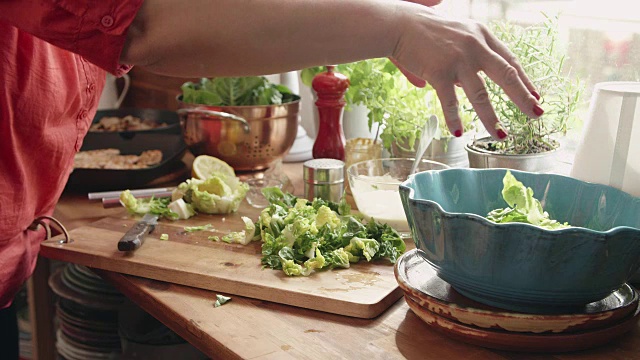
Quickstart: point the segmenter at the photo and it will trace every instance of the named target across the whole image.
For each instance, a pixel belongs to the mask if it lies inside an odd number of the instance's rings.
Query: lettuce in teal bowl
[[[523,189],[507,184],[507,169],[478,169],[457,168],[417,173],[400,185],[400,194],[414,241],[427,262],[435,268],[439,276],[460,293],[481,303],[509,310],[534,313],[567,313],[604,298],[627,282],[640,266],[640,199],[612,187],[581,181],[567,176],[510,170],[509,173],[524,185]],[[517,221],[538,221],[549,228],[522,222],[497,223],[486,218],[491,211],[495,221],[507,218]],[[512,212],[514,208],[524,213]],[[567,222],[571,227],[562,227]],[[526,186],[533,192],[527,193]]]

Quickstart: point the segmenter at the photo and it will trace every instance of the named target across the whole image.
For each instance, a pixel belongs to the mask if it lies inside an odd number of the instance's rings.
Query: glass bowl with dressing
[[[381,158],[362,161],[350,165],[347,170],[347,175],[352,195],[358,210],[366,220],[373,219],[379,222],[388,224],[395,229],[404,237],[410,237],[411,233],[399,192],[399,185],[410,177],[414,158]],[[422,159],[415,172],[449,169],[447,165],[427,159]]]

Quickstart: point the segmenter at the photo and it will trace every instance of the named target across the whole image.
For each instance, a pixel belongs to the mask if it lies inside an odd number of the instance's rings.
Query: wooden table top
[[[214,307],[217,292],[204,290],[111,272],[95,270],[102,276],[111,282],[124,294],[196,347],[212,358],[237,359],[473,359],[640,359],[640,331],[637,326],[630,332],[608,344],[594,349],[564,354],[528,354],[493,350],[463,343],[436,332],[410,310],[404,299],[400,299],[379,317],[372,319],[359,319],[236,296],[224,306]],[[86,194],[65,192],[61,198],[54,215],[70,229],[104,217],[121,213],[123,209],[103,209],[100,202],[87,200]],[[288,163],[282,168],[291,179],[297,194],[302,192],[302,167],[300,163]]]

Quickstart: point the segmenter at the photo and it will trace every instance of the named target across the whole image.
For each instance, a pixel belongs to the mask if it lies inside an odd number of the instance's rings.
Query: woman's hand
[[[420,78],[414,74],[407,70],[392,57],[389,58],[413,85],[417,87],[422,88],[426,86],[426,81]],[[443,0],[403,0],[410,2],[430,7],[440,4]]]
[[[441,102],[445,119],[452,134],[460,136],[463,130],[459,114],[459,105],[455,92],[454,85],[461,86],[485,127],[494,138],[504,139],[507,135],[493,109],[483,80],[479,73],[481,71],[503,88],[512,101],[525,113],[535,119],[544,113],[538,102],[539,96],[518,61],[502,42],[495,37],[484,25],[474,21],[465,21],[446,19],[427,7],[419,5],[437,4],[437,0],[417,0],[412,4],[405,3],[398,7],[401,14],[399,21],[400,27],[399,37],[391,59],[415,86],[424,86],[427,81],[436,91]]]

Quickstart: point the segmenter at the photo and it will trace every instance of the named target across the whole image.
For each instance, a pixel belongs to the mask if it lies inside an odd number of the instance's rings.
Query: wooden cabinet
[[[122,105],[124,107],[155,108],[176,110],[178,106],[176,96],[181,94],[180,86],[187,81],[199,81],[199,78],[180,78],[158,75],[147,71],[141,68],[135,67],[129,73],[131,80],[131,85]]]

